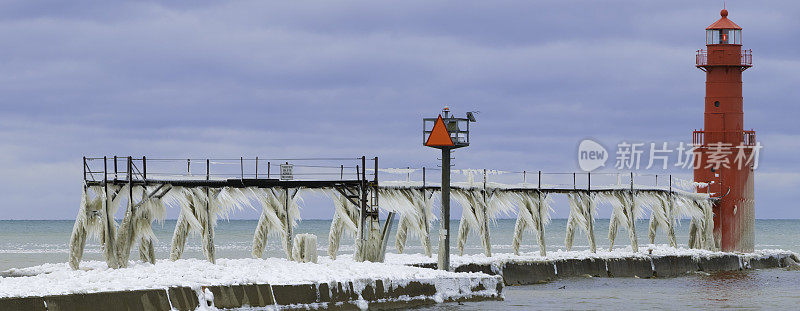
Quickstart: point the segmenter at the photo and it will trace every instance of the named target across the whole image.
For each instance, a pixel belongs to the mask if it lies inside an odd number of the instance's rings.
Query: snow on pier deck
[[[346,305],[364,308],[370,305],[409,305],[450,301],[501,299],[502,281],[500,277],[477,273],[458,273],[394,264],[332,260],[322,257],[319,263],[299,263],[278,258],[258,259],[219,259],[215,265],[205,260],[186,259],[174,261],[160,260],[153,264],[132,261],[127,269],[111,269],[103,262],[95,261],[85,262],[81,270],[74,271],[65,263],[44,265],[7,271],[11,276],[0,279],[0,310],[45,310],[44,305],[61,310],[76,310],[113,309],[115,305],[135,310],[194,310],[202,304],[222,308],[279,306],[293,308],[325,308]]]

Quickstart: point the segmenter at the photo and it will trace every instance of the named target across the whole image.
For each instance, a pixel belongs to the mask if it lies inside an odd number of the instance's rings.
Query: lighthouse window
[[[741,44],[741,30],[735,29],[714,29],[712,30],[707,30],[706,39],[706,44]]]
[[[720,106],[720,102],[719,101],[715,101],[714,104],[715,107],[719,107]]]
[[[724,29],[719,32],[719,43],[722,44],[727,44],[730,42],[728,42],[730,38],[729,37],[729,31],[730,30]]]
[[[707,30],[707,33],[706,44],[719,44],[720,31],[718,30]]]

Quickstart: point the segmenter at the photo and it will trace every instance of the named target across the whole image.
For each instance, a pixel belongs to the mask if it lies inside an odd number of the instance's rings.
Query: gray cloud
[[[702,127],[703,73],[694,68],[694,51],[704,47],[704,28],[718,18],[719,3],[618,1],[497,1],[482,3],[412,1],[385,3],[364,1],[308,2],[115,2],[111,1],[49,2],[10,1],[0,7],[0,164],[0,195],[7,199],[0,207],[8,218],[72,218],[79,198],[81,156],[108,154],[172,157],[285,157],[378,155],[385,166],[436,166],[436,152],[420,147],[420,117],[435,115],[444,104],[458,111],[481,110],[473,131],[473,146],[457,154],[458,167],[488,167],[512,170],[572,171],[577,169],[573,154],[579,140],[592,136],[612,148],[618,141],[688,141],[692,129]],[[730,18],[744,27],[745,48],[754,48],[755,67],[745,72],[745,126],[757,129],[765,147],[758,179],[758,217],[800,217],[790,203],[799,199],[792,191],[779,191],[800,185],[800,165],[794,161],[800,129],[795,124],[798,77],[797,42],[800,26],[794,15],[800,4],[789,1],[745,2],[729,2]],[[327,207],[309,206],[305,218],[329,218]]]

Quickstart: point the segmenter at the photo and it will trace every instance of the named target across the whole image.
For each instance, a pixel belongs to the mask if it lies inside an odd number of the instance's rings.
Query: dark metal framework
[[[361,210],[361,224],[363,229],[368,224],[379,224],[378,185],[378,157],[372,158],[372,173],[368,173],[366,156],[355,158],[307,158],[285,159],[241,158],[235,159],[167,159],[161,158],[104,156],[104,157],[83,157],[83,178],[85,187],[100,186],[106,189],[106,185],[157,186],[154,190],[145,194],[146,198],[162,197],[173,187],[200,187],[205,189],[230,187],[235,188],[251,187],[281,189],[296,194],[298,189],[303,188],[317,189],[326,188],[334,189]],[[273,166],[280,164],[292,164],[304,170],[293,175],[292,180],[283,180],[280,175],[272,172]],[[152,168],[154,164],[168,168],[185,167],[186,171],[180,172],[173,169],[166,171],[148,171],[148,164]],[[193,163],[195,167],[205,164],[205,171],[199,174],[192,174]],[[211,170],[212,164],[223,166],[219,173],[213,174]],[[393,216],[390,212],[389,219],[384,225],[383,232],[390,230],[389,225]],[[124,161],[126,170],[120,170],[120,161]],[[367,238],[365,234],[360,234],[362,240]],[[108,161],[114,161],[110,169]],[[131,207],[137,208],[140,203]]]

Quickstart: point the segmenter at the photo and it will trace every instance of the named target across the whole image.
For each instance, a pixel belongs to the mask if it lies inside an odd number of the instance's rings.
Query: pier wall
[[[357,310],[368,305],[370,309],[381,308],[393,308],[442,302],[453,302],[501,299],[503,283],[499,277],[487,276],[470,276],[468,277],[444,278],[432,280],[365,280],[354,282],[319,283],[280,285],[257,284],[209,286],[200,288],[180,287],[171,287],[167,289],[155,289],[46,296],[42,297],[8,298],[0,298],[0,310],[41,311],[127,310],[134,311],[178,310],[182,311],[195,310],[202,304],[222,309],[245,307],[261,307],[274,306],[284,310],[315,308],[328,309]]]
[[[666,277],[675,277],[698,271],[707,272],[734,271],[752,269],[781,268],[797,265],[792,253],[781,253],[767,256],[755,257],[751,255],[723,254],[704,257],[682,256],[677,255],[615,258],[565,259],[537,261],[511,261],[479,264],[475,263],[466,264],[455,267],[456,272],[481,272],[489,274],[502,276],[505,285],[526,285],[544,283],[560,278],[589,276],[596,277],[634,277],[643,278]],[[419,267],[426,267],[420,263]]]

